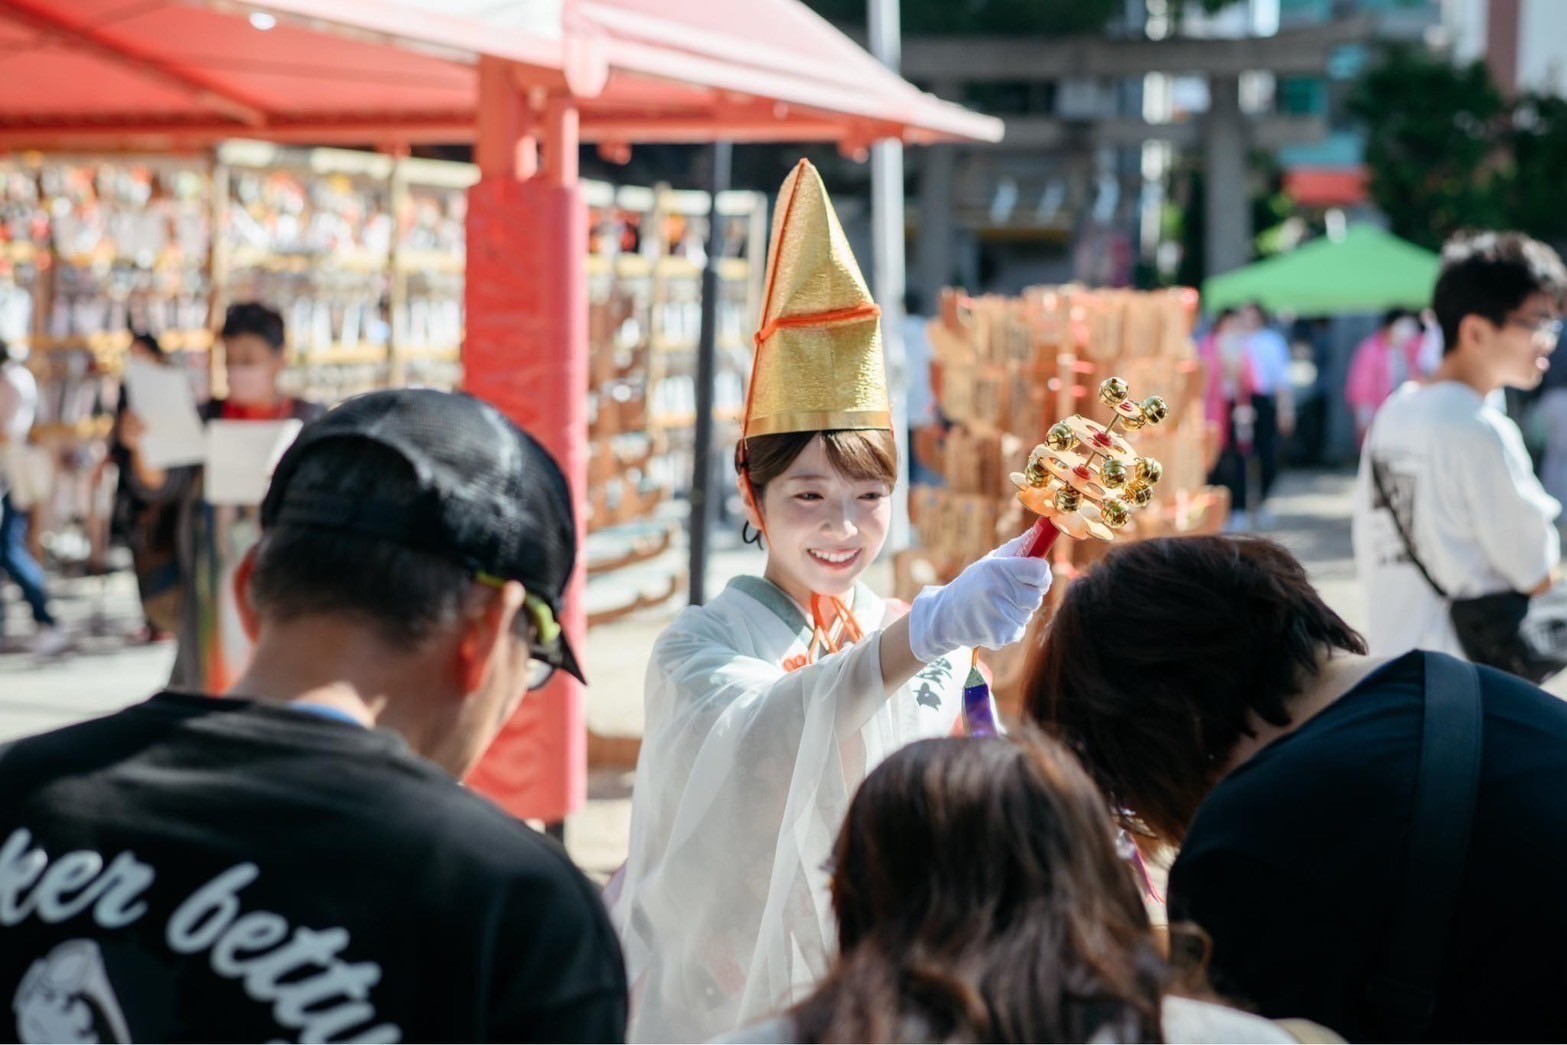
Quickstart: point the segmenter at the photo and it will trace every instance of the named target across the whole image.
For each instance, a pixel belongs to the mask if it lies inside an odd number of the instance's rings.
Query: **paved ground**
[[[55,586],[56,609],[77,640],[73,653],[46,663],[18,652],[0,653],[0,740],[32,733],[111,711],[147,696],[165,680],[174,654],[170,645],[146,646],[128,639],[139,627],[133,583],[124,573],[104,580],[59,580]],[[1290,473],[1283,477],[1273,503],[1274,519],[1268,533],[1285,543],[1306,563],[1327,600],[1355,626],[1364,621],[1364,609],[1352,566],[1349,533],[1349,475],[1340,473]],[[596,734],[631,737],[640,734],[642,676],[652,642],[679,604],[678,599],[668,608],[643,612],[592,632],[586,653],[593,683],[588,692],[588,722]],[[601,877],[624,860],[631,774],[618,769],[597,769],[591,777],[589,806],[567,825],[568,844],[582,865]],[[665,563],[615,577],[612,587],[596,582],[590,591],[590,605],[613,605],[636,591],[658,591]],[[709,592],[718,590],[733,574],[759,569],[760,553],[726,537],[715,552]],[[14,649],[31,627],[11,591],[5,607],[9,648]],[[684,553],[672,550],[671,561]]]

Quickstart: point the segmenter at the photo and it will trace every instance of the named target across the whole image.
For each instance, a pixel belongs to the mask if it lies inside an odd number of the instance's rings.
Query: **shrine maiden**
[[[766,543],[764,575],[739,577],[707,605],[686,609],[657,641],[646,680],[646,726],[634,791],[630,857],[612,909],[632,980],[632,1041],[702,1041],[792,1004],[824,973],[834,940],[826,861],[850,799],[869,770],[905,743],[956,731],[970,646],[997,648],[1019,640],[1050,585],[1049,566],[1004,547],[966,570],[949,585],[921,592],[907,613],[858,582],[885,542],[897,468],[878,315],[816,170],[803,160],[785,182],[775,211],[763,310],[737,468],[748,520]]]

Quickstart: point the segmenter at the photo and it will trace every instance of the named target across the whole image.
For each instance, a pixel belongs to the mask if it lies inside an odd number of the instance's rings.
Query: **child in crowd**
[[[176,552],[182,597],[177,617],[178,648],[169,686],[193,692],[221,691],[247,666],[250,648],[241,628],[231,592],[233,574],[243,556],[260,535],[256,506],[215,505],[206,501],[204,468],[198,465],[166,469],[154,468],[141,451],[146,421],[129,410],[119,418],[118,439],[128,461],[128,493],[148,505],[172,505],[177,509]],[[228,395],[202,406],[202,419],[251,422],[308,421],[324,412],[321,406],[286,395],[278,385],[287,363],[282,315],[266,305],[250,302],[230,306],[220,331]]]

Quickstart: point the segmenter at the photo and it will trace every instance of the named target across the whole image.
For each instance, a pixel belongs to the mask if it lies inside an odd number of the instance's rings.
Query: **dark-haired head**
[[[292,657],[344,680],[363,670],[392,671],[403,691],[388,690],[382,724],[402,732],[418,751],[460,777],[470,771],[519,703],[530,678],[530,650],[540,642],[535,617],[508,607],[505,589],[479,579],[469,565],[450,557],[364,533],[282,520],[269,527],[242,570],[241,604],[253,611],[253,636],[275,664]],[[314,444],[293,464],[287,480],[290,496],[358,499],[397,513],[415,510],[425,490],[412,465],[394,450],[355,438],[335,438]],[[297,644],[299,635],[317,635],[329,629],[343,642],[341,663],[320,663],[320,648],[309,649],[309,662]],[[350,648],[369,653],[356,665]],[[481,669],[474,668],[475,657],[485,659]]]
[[[1386,311],[1382,317],[1380,325],[1382,330],[1386,331],[1401,319],[1412,318],[1413,314],[1409,310],[1402,308],[1396,307]]]
[[[8,343],[2,338],[0,338],[0,364],[8,363],[13,359],[12,351]]]
[[[1441,271],[1433,292],[1432,307],[1443,334],[1445,354],[1458,350],[1465,341],[1463,326],[1467,317],[1477,317],[1496,328],[1506,323],[1529,299],[1541,294],[1550,299],[1553,309],[1560,310],[1567,291],[1567,272],[1559,256],[1550,247],[1521,233],[1485,231],[1462,233],[1450,239],[1443,248]]]
[[[1085,772],[1064,748],[1030,729],[1012,737],[925,740],[899,750],[869,774],[852,803],[835,845],[832,893],[841,951],[821,988],[793,1012],[798,1041],[1087,1041],[1099,1034],[1112,1041],[1161,1041],[1160,1004],[1169,979],[1132,874],[1116,852],[1109,811]]]
[[[167,357],[167,352],[162,346],[155,335],[149,332],[133,332],[130,343],[130,348],[133,355],[138,351],[146,354],[151,360],[160,361]]]
[[[229,306],[220,332],[229,401],[238,405],[259,407],[275,405],[281,397],[279,383],[286,367],[285,334],[282,317],[274,308],[255,302],[244,302]]]
[[[755,496],[761,500],[769,483],[785,472],[811,443],[818,439],[822,441],[828,461],[836,472],[852,480],[881,480],[890,486],[896,483],[898,476],[898,460],[896,444],[892,432],[882,429],[838,429],[834,430],[797,432],[753,437],[736,446],[735,465],[737,474],[747,477]]]
[[[746,525],[767,537],[768,565],[764,576],[804,606],[813,605],[817,596],[844,598],[882,549],[891,517],[890,496],[898,480],[898,457],[892,432],[880,429],[837,429],[772,434],[748,438],[736,452],[737,483],[746,511]]]
[[[239,302],[228,307],[219,336],[226,342],[231,342],[239,338],[249,336],[260,340],[276,354],[282,354],[285,346],[285,330],[283,318],[277,310],[259,302]]]
[[[1220,310],[1214,317],[1212,328],[1213,332],[1220,333],[1233,326],[1239,317],[1239,311],[1233,307],[1227,307]]]
[[[1242,737],[1253,735],[1256,722],[1285,727],[1291,720],[1290,705],[1332,651],[1365,654],[1365,640],[1321,600],[1300,563],[1278,543],[1248,537],[1202,536],[1147,540],[1119,546],[1072,584],[1031,659],[1025,691],[1029,717],[1073,747],[1117,807],[1131,814],[1130,824],[1177,845]]]
[[[461,563],[389,541],[344,531],[282,523],[271,527],[259,545],[250,589],[255,606],[267,618],[287,622],[319,616],[343,616],[355,619],[378,636],[390,648],[413,649],[459,618],[478,587],[469,569]],[[324,442],[301,460],[290,480],[290,490],[334,496],[371,497],[388,505],[412,503],[420,493],[417,478],[405,460],[385,448],[348,439]]]

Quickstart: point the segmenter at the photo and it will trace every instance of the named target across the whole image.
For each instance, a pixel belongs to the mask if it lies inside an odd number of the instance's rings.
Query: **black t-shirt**
[[[1351,1040],[1380,1040],[1365,1002],[1368,980],[1377,973],[1407,872],[1408,836],[1421,743],[1425,673],[1422,653],[1414,652],[1387,663],[1301,728],[1264,749],[1219,784],[1197,814],[1170,878],[1170,921],[1195,923],[1212,938],[1211,977],[1215,988],[1271,1017],[1303,1017],[1330,1027]],[[1435,1040],[1506,1041],[1567,1040],[1567,1009],[1561,995],[1567,976],[1567,888],[1567,704],[1511,675],[1480,668],[1484,737],[1481,777],[1468,857],[1453,918],[1431,1035]]]
[[[623,1041],[627,992],[620,952],[597,891],[558,847],[411,753],[399,736],[300,710],[239,700],[164,693],[118,714],[0,747],[0,1041]]]

